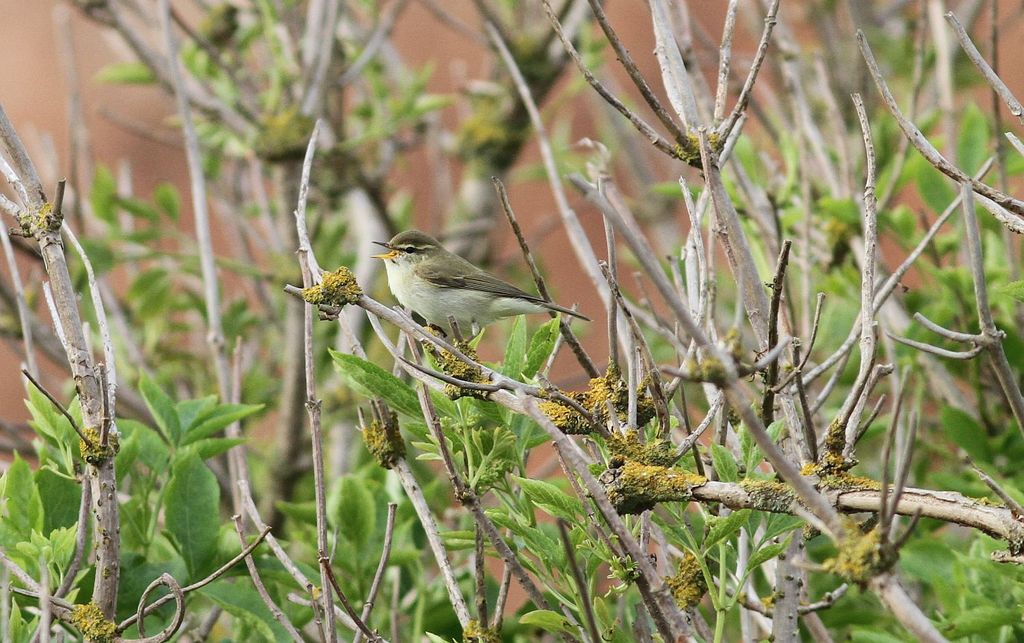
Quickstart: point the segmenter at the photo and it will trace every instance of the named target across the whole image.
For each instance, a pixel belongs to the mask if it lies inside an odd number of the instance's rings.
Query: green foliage
[[[113,63],[104,67],[96,74],[95,79],[100,82],[124,85],[146,85],[153,84],[156,79],[149,67],[141,62],[130,61],[130,62]]]
[[[376,503],[366,487],[365,482],[358,477],[349,475],[340,478],[332,485],[327,499],[328,518],[332,527],[337,530],[342,536],[359,547],[365,546],[373,534],[376,523]]]
[[[190,454],[182,457],[174,464],[164,497],[165,527],[178,552],[184,560],[190,580],[197,580],[208,572],[216,557],[220,518],[218,509],[220,490],[214,475],[198,456]]]
[[[308,2],[209,2],[182,39],[181,61],[194,92],[192,119],[198,134],[215,235],[222,333],[212,333],[194,224],[178,186],[159,181],[150,192],[129,184],[120,165],[89,162],[89,185],[76,185],[64,207],[101,281],[121,388],[114,423],[123,567],[115,622],[134,613],[144,588],[163,572],[185,584],[207,575],[241,548],[229,518],[236,489],[224,475],[228,451],[243,455],[249,482],[277,540],[322,593],[296,301],[284,298],[281,285],[300,282],[291,232],[302,160],[316,116],[324,133],[312,167],[306,217],[317,259],[335,283],[307,292],[307,300],[326,305],[382,296],[381,283],[354,284],[365,222],[397,230],[424,224],[453,230],[463,217],[482,227],[497,205],[477,185],[491,173],[522,181],[545,178],[548,169],[521,152],[532,147],[530,118],[502,65],[486,80],[459,78],[460,93],[436,93],[450,83],[448,61],[423,63],[403,50],[402,67],[389,43],[376,50],[391,8],[373,0],[356,0],[329,52],[323,101],[304,105],[316,74],[308,65],[313,50],[294,38]],[[555,518],[568,526],[568,550],[589,583],[591,605],[603,641],[638,640],[645,613],[637,563],[625,556],[579,480],[548,472],[549,435],[523,413],[457,390],[456,400],[431,392],[440,432],[423,418],[419,382],[398,370],[363,322],[342,330],[334,322],[313,324],[313,363],[328,462],[326,549],[343,589],[358,604],[368,593],[385,535],[386,503],[397,503],[388,568],[369,625],[383,633],[399,600],[401,639],[530,642],[545,634],[579,637],[584,607]],[[647,540],[678,602],[714,628],[716,641],[739,640],[740,600],[735,589],[745,584],[770,606],[776,600],[771,563],[798,538],[806,548],[808,602],[836,589],[845,577],[856,585],[889,560],[880,561],[875,532],[838,550],[799,517],[793,486],[775,475],[730,401],[704,439],[682,459],[674,457],[684,429],[707,411],[711,389],[726,382],[724,364],[702,353],[697,362],[703,382],[671,382],[671,417],[663,426],[645,382],[639,385],[639,427],[625,427],[629,377],[611,370],[583,390],[567,393],[596,416],[600,432],[585,417],[554,399],[542,400],[545,413],[571,435],[624,520],[626,530]],[[839,348],[859,316],[863,163],[848,102],[796,91],[798,116],[775,113],[770,101],[735,139],[723,179],[761,282],[772,277],[775,247],[783,238],[796,241],[784,300],[784,332],[811,352],[803,376]],[[1017,499],[1024,499],[1024,444],[987,359],[953,363],[884,340],[883,330],[954,349],[964,348],[913,323],[893,328],[893,320],[919,312],[947,328],[977,332],[974,283],[962,261],[964,234],[958,215],[926,248],[880,312],[878,362],[910,369],[904,411],[913,408],[920,423],[908,484],[978,497],[979,507],[996,504],[988,487],[951,455],[963,450]],[[649,141],[640,139],[619,117],[574,100],[589,90],[577,73],[550,91],[566,62],[521,2],[492,3],[535,100],[540,101],[557,174],[614,177],[659,260],[672,257],[667,275],[688,286],[695,274],[680,183],[646,155]],[[26,388],[31,451],[15,454],[0,479],[0,548],[31,575],[48,570],[53,588],[69,572],[88,464],[71,423],[34,387]],[[1023,636],[1024,577],[1019,569],[990,560],[1008,545],[971,530],[922,519],[895,563],[916,603],[949,639],[1015,641]],[[475,619],[463,631],[438,580],[433,551],[398,478],[407,466],[436,519],[461,592],[472,598],[477,526],[456,497],[441,463],[442,438],[456,471],[549,602],[551,611],[528,602],[508,609],[501,633]],[[875,101],[867,99],[878,160],[877,195],[896,190],[879,213],[880,268],[891,271],[956,195],[953,183],[912,148],[904,156],[902,133]],[[492,369],[519,382],[582,389],[585,376],[564,358],[541,377],[559,335],[558,322],[522,317],[493,327],[471,347],[493,361]],[[224,613],[211,636],[240,641],[290,640],[239,564],[188,597],[189,623],[219,607]],[[997,325],[1016,381],[1024,361],[1016,245],[1005,243],[1003,226],[979,208],[986,275]],[[704,259],[716,258],[715,280],[702,321],[713,338],[747,360],[763,348],[744,323],[733,337],[742,281],[717,254],[723,226],[717,197],[700,216]],[[997,129],[985,102],[959,105],[947,132],[947,117],[919,99],[915,119],[927,137],[970,175],[991,155]],[[877,642],[908,640],[896,620],[865,590],[855,587],[820,616],[836,640]],[[691,347],[660,299],[649,305],[630,274],[637,260],[620,251],[620,284],[659,366],[676,365]],[[855,448],[860,463],[850,476],[814,479],[831,497],[878,486],[879,459],[890,401]],[[892,19],[876,49],[902,105],[915,55],[906,21]],[[315,617],[288,599],[304,592],[264,544],[252,555],[269,594],[299,628]],[[834,372],[834,391],[815,412],[819,434],[845,407],[858,367],[857,344],[848,363],[807,385],[811,405]],[[83,626],[97,641],[112,637],[111,624],[88,603],[96,577],[88,563],[72,578],[69,596]],[[157,73],[134,61],[103,66],[95,80],[118,85],[156,85]],[[89,298],[83,264],[69,253],[69,264],[94,353],[101,347],[97,312]],[[38,624],[34,601],[14,596],[5,630],[13,641],[29,640]],[[574,39],[590,70],[614,58],[601,31],[584,24]],[[232,404],[208,394],[221,388],[211,355],[236,358],[241,370]],[[419,185],[396,180],[429,165],[459,165],[452,186],[444,171],[432,201]],[[388,433],[376,421],[352,438],[370,400],[400,415]],[[736,511],[695,493],[709,479],[752,505]],[[781,418],[768,427],[770,439],[790,453],[795,430]],[[677,162],[697,203],[708,203],[704,177]],[[807,326],[814,293],[828,296],[812,347]],[[39,270],[30,271],[25,288],[30,310],[42,313]],[[587,349],[603,365],[600,321],[582,332]],[[786,54],[788,83],[811,73],[805,57]],[[486,590],[493,611],[498,582],[491,576],[498,554],[489,541]],[[437,352],[433,364],[474,379],[481,374]],[[957,91],[978,75],[962,56],[954,58]],[[56,229],[53,207],[31,214],[29,229]],[[21,330],[6,299],[0,299],[0,331]],[[73,386],[52,390],[81,425]],[[1002,169],[1013,179],[1024,172],[1024,158],[1010,153]],[[322,349],[361,341],[368,358]],[[692,137],[668,143],[695,164]],[[170,604],[146,623],[155,632],[170,619]],[[762,373],[743,384],[760,395],[767,383]],[[849,74],[828,75],[846,96]],[[294,458],[277,479],[276,459]]]
[[[544,481],[525,478],[516,478],[516,482],[520,486],[526,498],[534,505],[540,508],[553,517],[560,518],[571,523],[576,522],[580,519],[583,513],[583,507],[579,500],[567,494],[554,485]]]
[[[373,363],[352,355],[331,350],[331,355],[338,370],[347,384],[368,398],[378,397],[400,414],[410,417],[420,417],[421,413],[418,399],[415,392],[410,386]]]

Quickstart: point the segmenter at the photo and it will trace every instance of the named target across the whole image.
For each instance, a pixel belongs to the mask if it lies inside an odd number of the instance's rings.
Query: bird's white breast
[[[498,319],[519,314],[539,312],[544,308],[528,301],[504,297],[496,297],[492,294],[474,290],[439,287],[417,276],[411,266],[401,266],[391,259],[385,262],[391,292],[402,305],[416,312],[433,325],[448,329],[448,315],[453,316],[464,333],[470,333],[473,326],[483,327]]]

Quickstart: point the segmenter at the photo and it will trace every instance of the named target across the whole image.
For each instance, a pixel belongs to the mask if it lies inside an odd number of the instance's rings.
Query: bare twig
[[[313,305],[303,302],[303,350],[305,369],[305,401],[311,432],[315,494],[318,554],[323,592],[322,596],[328,636],[333,640],[336,635],[334,608],[329,582],[333,577],[328,550],[326,495],[321,417],[321,402],[316,396],[316,375],[313,351]],[[304,159],[299,194],[299,201],[294,215],[299,241],[298,255],[303,278],[303,287],[309,288],[318,283],[320,275],[316,271],[316,266],[309,240],[305,232],[306,200],[311,169],[319,127],[319,121],[313,129]],[[348,606],[339,588],[339,597],[358,626],[361,622]],[[366,628],[364,623],[359,629]]]
[[[365,623],[369,620],[388,562],[391,552],[397,503],[388,503],[388,511],[385,526],[385,532],[381,556],[366,599],[359,618]],[[352,643],[360,643],[363,637],[363,633],[360,629],[355,635]]]
[[[499,197],[503,211],[515,235],[522,253],[529,267],[540,296],[546,300],[551,301],[551,297],[542,274],[539,270],[516,218],[504,185],[498,177],[492,177],[492,181]],[[568,319],[564,316],[559,316],[559,330],[565,342],[569,345],[581,366],[591,378],[598,377],[599,373],[593,362],[571,330]],[[558,316],[556,312],[552,312],[552,317]]]
[[[779,316],[785,281],[785,274],[789,259],[790,248],[793,244],[787,239],[783,244],[777,260],[776,268],[772,282],[772,297],[770,303],[768,326],[768,342],[766,347],[770,350],[776,348],[779,340]],[[761,416],[765,425],[769,425],[774,421],[775,389],[779,369],[777,360],[774,360],[769,364],[761,408]]]
[[[260,532],[255,539],[241,550],[238,554],[204,578],[180,589],[183,595],[199,589],[211,583],[247,557],[260,545],[270,532],[269,526]],[[175,598],[171,593],[159,598],[144,608],[140,608],[138,612],[118,624],[117,630],[121,632],[137,622],[139,618],[144,617]]]
[[[1019,216],[1024,216],[1024,201],[1018,200],[967,175],[947,159],[933,146],[916,126],[904,117],[881,72],[863,33],[858,30],[858,42],[869,71],[874,79],[884,103],[897,121],[904,134],[921,154],[937,169],[959,183],[967,183],[974,192],[990,199],[1005,209]]]
[[[22,369],[22,373],[38,391],[42,393],[64,417],[69,423],[71,427],[85,444],[91,448],[97,447],[90,438],[85,435],[75,419],[70,414],[66,408],[40,383],[26,369]]]
[[[181,625],[185,617],[184,591],[173,577],[169,573],[164,573],[148,585],[140,597],[135,617],[137,628],[140,635],[145,643],[163,643],[171,638]],[[166,627],[159,634],[149,637],[145,637],[144,622],[145,614],[151,611],[146,609],[146,603],[151,593],[161,586],[167,587],[170,593],[162,597],[168,599],[174,598],[175,606],[174,615]]]
[[[953,12],[947,12],[944,17],[952,26],[966,55],[982,74],[993,89],[1005,102],[1011,114],[1024,122],[1024,107],[1016,98],[1007,86],[991,66],[985,60],[974,44],[966,30]]]
[[[1003,487],[974,463],[970,457],[965,455],[963,459],[974,471],[978,476],[1006,505],[1012,514],[1019,520],[1024,521],[1024,506],[1013,498]]]
[[[471,619],[468,608],[459,588],[458,582],[449,560],[447,552],[441,539],[436,521],[427,504],[422,491],[406,461],[401,458],[393,469],[397,475],[418,517],[420,523],[423,527],[429,544],[442,575],[449,598],[460,624],[465,627]]]
[[[6,225],[0,219],[0,245],[2,245],[15,295],[15,299],[21,330],[22,340],[24,344],[25,360],[28,372],[36,376],[39,372],[35,354],[32,325],[30,319],[30,313],[25,296],[24,288],[19,269]]]
[[[220,290],[214,254],[208,207],[208,200],[201,153],[186,91],[178,54],[178,45],[172,33],[169,0],[159,0],[160,13],[164,42],[168,51],[169,63],[168,69],[181,122],[190,180],[190,187],[202,278],[207,327],[207,339],[213,358],[221,399],[226,400],[229,396],[229,369],[224,347],[224,339],[220,305]]]
[[[861,307],[860,362],[857,378],[840,412],[841,421],[845,423],[845,441],[844,454],[852,450],[860,417],[855,412],[855,406],[866,386],[874,365],[876,340],[875,332],[874,281],[878,239],[876,201],[876,168],[874,146],[868,121],[862,98],[858,93],[852,97],[860,125],[865,149],[865,184],[863,196],[863,222],[864,254],[861,273]]]
[[[293,641],[301,643],[304,639],[278,605],[274,602],[262,580],[257,567],[251,555],[247,555],[244,560],[254,585],[261,599],[274,618],[285,630],[291,636]],[[245,545],[245,538],[242,519],[240,515],[234,515],[233,519],[238,536],[243,546]]]
[[[780,0],[773,0],[770,4],[764,21],[765,25],[751,66],[736,103],[728,118],[718,125],[717,132],[720,138],[729,138],[741,117],[745,112],[752,90],[764,61],[776,21]]]
[[[582,608],[585,623],[592,641],[596,643],[602,640],[590,600],[587,581],[576,560],[574,548],[570,539],[568,528],[564,520],[559,519],[557,523],[566,558],[569,564],[570,570],[576,583],[579,594],[579,602]]]
[[[379,643],[379,638],[362,620],[356,612],[344,593],[339,584],[331,566],[330,559],[325,555],[320,555],[320,561],[321,565],[327,572],[327,577],[344,610],[355,623],[359,631],[368,637],[368,640],[374,643]]]

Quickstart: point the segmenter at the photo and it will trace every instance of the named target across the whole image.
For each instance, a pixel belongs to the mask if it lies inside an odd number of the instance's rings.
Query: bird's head
[[[445,252],[440,243],[432,237],[418,230],[409,230],[398,234],[387,242],[373,242],[382,246],[389,251],[372,257],[384,260],[392,260],[399,263],[414,263],[435,255]]]

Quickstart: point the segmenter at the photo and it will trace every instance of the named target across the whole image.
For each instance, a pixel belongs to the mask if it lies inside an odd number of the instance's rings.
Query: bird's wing
[[[526,292],[483,271],[477,271],[456,275],[446,275],[427,265],[420,264],[413,269],[419,277],[439,287],[465,289],[479,291],[512,298],[522,299],[539,303],[546,303],[540,298]]]

